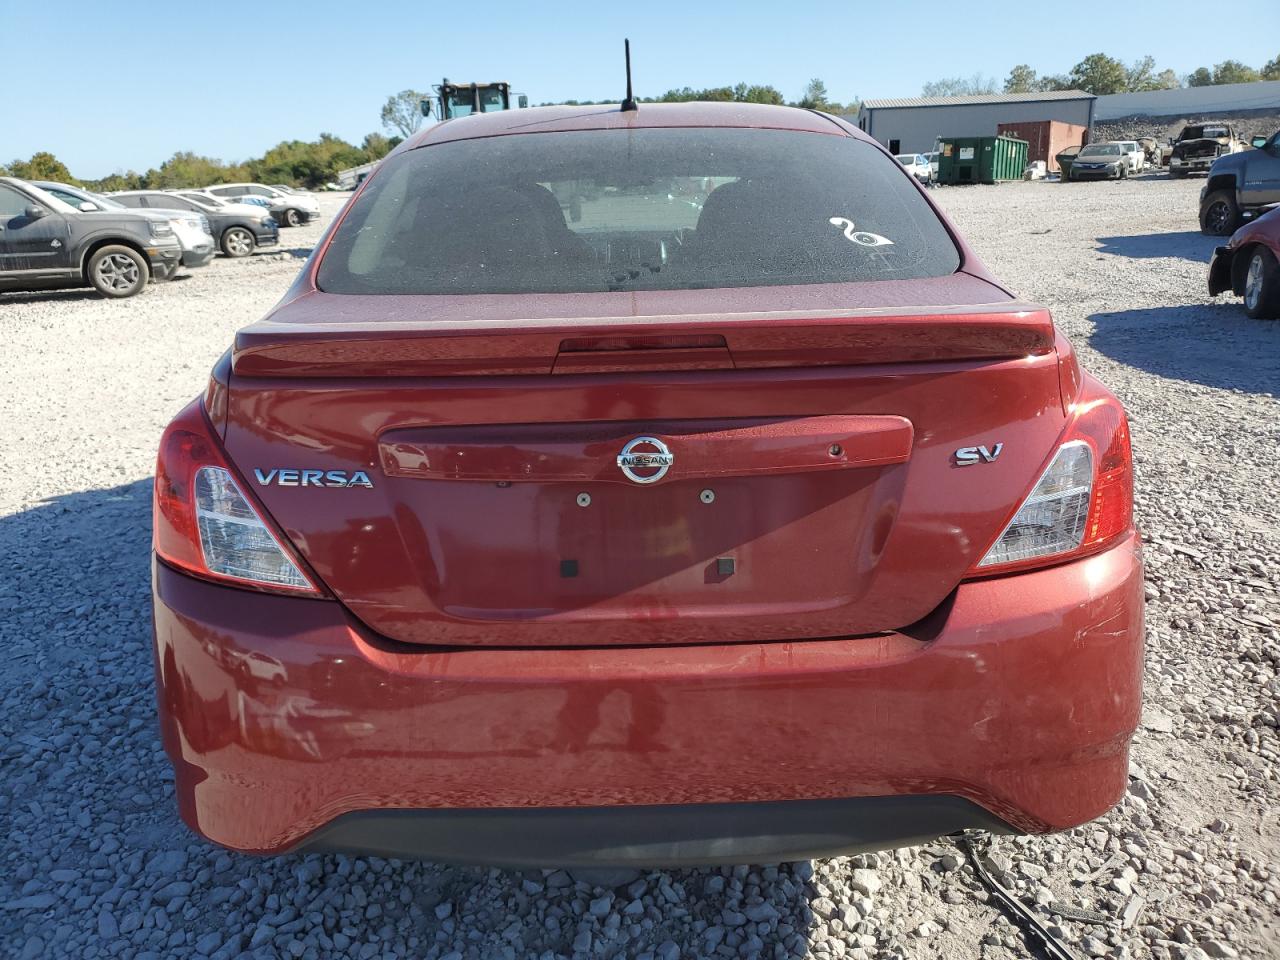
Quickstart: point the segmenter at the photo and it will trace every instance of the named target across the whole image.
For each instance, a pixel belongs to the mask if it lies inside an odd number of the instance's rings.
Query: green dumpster
[[[938,181],[945,184],[988,183],[1021,179],[1027,161],[1028,141],[1002,135],[990,137],[968,137],[940,138],[938,142],[939,162]]]

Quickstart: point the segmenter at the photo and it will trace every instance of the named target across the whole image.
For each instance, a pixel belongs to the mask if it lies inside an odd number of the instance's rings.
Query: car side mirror
[[[83,212],[88,212],[97,211],[101,208],[95,203],[90,201],[83,201],[78,204],[78,209]]]
[[[527,95],[522,94],[518,96],[518,107],[522,109],[528,107],[529,103]]]
[[[432,116],[432,105],[430,99],[421,99],[419,103],[421,114],[424,118],[428,118]]]
[[[37,220],[47,215],[47,211],[42,207],[34,204],[27,207],[24,212],[26,217],[31,220]]]

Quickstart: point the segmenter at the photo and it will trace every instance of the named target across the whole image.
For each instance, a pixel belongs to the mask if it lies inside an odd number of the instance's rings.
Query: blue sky
[[[657,95],[672,87],[766,82],[797,98],[811,77],[821,77],[834,99],[917,95],[926,80],[982,72],[1002,80],[1012,66],[1025,61],[1041,73],[1063,73],[1087,54],[1102,51],[1129,62],[1148,53],[1180,74],[1230,57],[1257,67],[1280,53],[1280,0],[1239,0],[1216,14],[1204,0],[1080,6],[1084,15],[1069,14],[1069,4],[1010,2],[994,6],[947,0],[789,4],[744,0],[731,4],[639,0],[629,3],[435,3],[407,0],[286,3],[223,1],[213,4],[179,2],[112,13],[99,2],[50,4],[0,0],[0,36],[5,36],[4,94],[0,96],[0,162],[50,149],[79,177],[97,178],[122,169],[147,170],[182,149],[233,161],[260,154],[281,139],[313,139],[323,130],[355,142],[380,127],[379,110],[388,95],[406,88],[425,89],[441,80],[505,79],[533,102],[622,96],[622,37],[631,37],[636,95]]]

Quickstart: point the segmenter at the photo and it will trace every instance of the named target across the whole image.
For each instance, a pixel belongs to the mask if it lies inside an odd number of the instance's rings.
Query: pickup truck
[[[1266,207],[1280,203],[1280,130],[1256,148],[1221,156],[1212,164],[1207,181],[1201,192],[1200,221],[1202,232],[1215,236],[1228,236],[1238,228],[1247,216],[1257,215]]]
[[[1246,145],[1237,135],[1233,127],[1224,123],[1212,122],[1185,126],[1173,142],[1168,164],[1170,178],[1179,178],[1193,172],[1206,172],[1220,156],[1238,153],[1246,149]]]

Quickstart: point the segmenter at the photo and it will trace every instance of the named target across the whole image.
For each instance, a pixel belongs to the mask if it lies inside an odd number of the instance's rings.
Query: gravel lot
[[[90,293],[0,294],[4,360],[0,379],[0,682],[5,704],[0,719],[0,957],[343,957],[515,958],[520,957],[1015,957],[1030,953],[1020,933],[989,902],[957,847],[944,843],[873,856],[784,865],[606,875],[481,870],[343,857],[260,859],[229,855],[195,840],[176,820],[169,767],[155,732],[148,607],[149,487],[157,440],[165,423],[203,384],[235,329],[262,314],[284,291],[321,228],[284,230],[281,251],[213,265],[126,302],[106,302]],[[1280,842],[1277,726],[1280,722],[1280,484],[1280,323],[1250,322],[1236,302],[1205,297],[1205,264],[1215,242],[1194,232],[1198,182],[1149,177],[1101,184],[1025,183],[941,190],[936,194],[998,274],[1022,295],[1048,304],[1090,368],[1120,394],[1133,417],[1140,522],[1149,540],[1147,709],[1136,744],[1129,797],[1104,820],[1052,838],[997,840],[991,848],[994,869],[1082,956],[1182,958],[1280,956]],[[1066,920],[1061,907],[1094,913]]]

